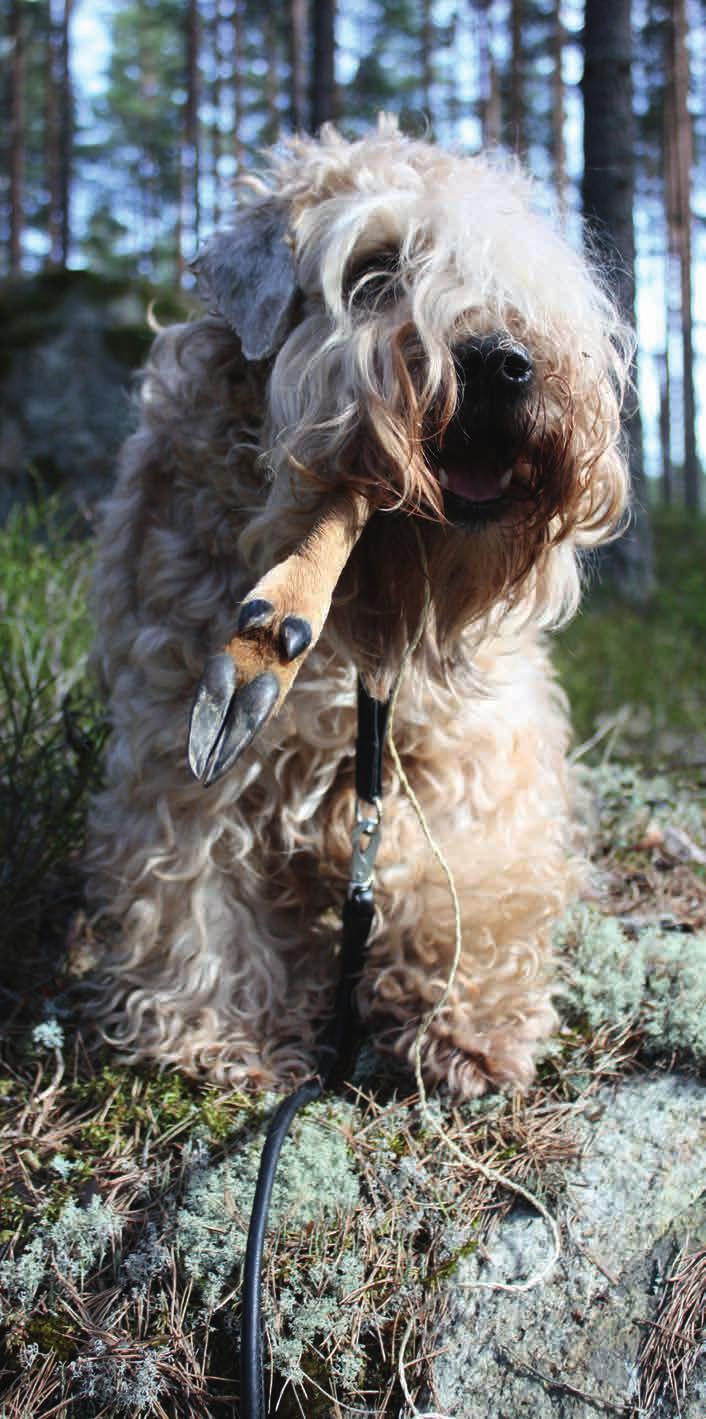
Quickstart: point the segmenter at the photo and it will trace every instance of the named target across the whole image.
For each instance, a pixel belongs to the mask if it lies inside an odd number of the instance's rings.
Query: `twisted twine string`
[[[421,1053],[424,1040],[433,1022],[440,1014],[451,997],[459,967],[463,946],[460,902],[452,871],[442,850],[432,834],[424,811],[403,767],[394,737],[394,717],[405,672],[424,635],[431,608],[430,579],[426,551],[417,525],[415,529],[424,581],[424,599],[417,630],[405,650],[392,690],[387,725],[387,742],[391,758],[402,788],[412,807],[431,852],[444,873],[453,905],[454,925],[454,951],[444,990],[420,1021],[414,1039],[414,1070],[421,1116],[447,1149],[466,1167],[478,1173],[488,1181],[521,1198],[537,1211],[546,1223],[551,1239],[551,1250],[548,1260],[524,1281],[512,1283],[476,1280],[463,1284],[469,1289],[487,1289],[510,1293],[525,1292],[544,1282],[551,1273],[560,1255],[561,1245],[558,1224],[541,1199],[521,1184],[464,1151],[447,1133],[430,1108],[422,1074]],[[414,1405],[405,1377],[404,1353],[413,1325],[411,1320],[403,1338],[398,1361],[398,1373],[403,1393],[415,1419],[444,1419],[435,1412],[422,1414]]]

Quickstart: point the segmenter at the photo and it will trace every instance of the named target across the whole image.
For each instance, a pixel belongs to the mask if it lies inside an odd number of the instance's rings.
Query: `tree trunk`
[[[463,110],[460,98],[458,83],[458,65],[453,61],[448,67],[448,86],[446,102],[447,116],[448,123],[453,131],[457,128],[463,115]],[[451,56],[455,56],[459,49],[461,34],[461,17],[458,7],[451,16],[448,30],[449,38],[448,43]]]
[[[660,409],[659,414],[662,501],[667,506],[671,505],[673,498],[673,471],[671,455],[671,421],[669,357],[667,348],[659,358]]]
[[[197,249],[200,237],[200,163],[199,140],[199,20],[197,0],[188,0],[185,22],[186,28],[186,92],[184,132],[185,142],[183,157],[190,181],[185,186],[191,201],[193,252]]]
[[[552,136],[554,183],[561,222],[565,222],[567,206],[567,184],[566,161],[564,87],[562,69],[562,63],[565,33],[561,14],[561,0],[555,0],[555,11],[552,21],[552,47],[553,59],[552,82]]]
[[[277,101],[278,89],[276,26],[275,6],[272,0],[262,0],[262,14],[264,53],[267,67],[265,77],[266,125],[264,133],[265,140],[269,143],[276,142],[279,120],[279,114]]]
[[[60,170],[61,166],[60,109],[60,51],[61,37],[49,4],[47,17],[46,66],[45,148],[45,169],[48,206],[47,222],[49,241],[48,265],[53,268],[61,266],[61,193]]]
[[[583,210],[597,248],[611,272],[613,287],[624,317],[634,326],[635,317],[633,196],[634,192],[634,129],[631,70],[632,50],[630,0],[586,0],[584,38],[584,155]],[[637,600],[646,599],[654,585],[652,542],[643,464],[641,423],[636,400],[624,420],[633,484],[633,520],[624,537],[601,552],[601,565],[623,593]]]
[[[313,54],[311,96],[311,129],[315,134],[324,122],[337,119],[338,111],[335,78],[335,0],[313,0],[312,14],[313,34]]]
[[[10,175],[9,268],[12,275],[20,273],[22,262],[22,240],[24,221],[25,128],[25,62],[22,0],[13,0],[10,15],[10,35],[11,59],[9,109]]]
[[[243,112],[243,75],[244,25],[245,21],[243,0],[234,0],[232,19],[232,31],[233,39],[232,52],[233,62],[232,73],[233,119],[232,149],[237,177],[242,174],[244,147],[242,134]]]
[[[307,97],[306,64],[308,14],[308,0],[291,0],[289,15],[290,78],[290,121],[293,132],[305,132],[307,128],[308,108]]]
[[[431,0],[422,0],[421,29],[421,53],[422,107],[425,117],[429,123],[433,125],[432,93],[433,87],[433,20],[431,8]]]
[[[521,156],[526,151],[525,112],[523,74],[522,30],[523,0],[511,0],[510,26],[511,36],[510,86],[509,95],[509,113],[510,143],[516,153]]]
[[[492,147],[497,146],[501,141],[502,120],[499,78],[491,45],[490,30],[490,0],[481,0],[478,6],[478,49],[481,95],[480,99],[481,109],[480,115],[483,141],[484,145]]]
[[[688,109],[689,75],[684,0],[674,0],[672,12],[667,17],[667,90],[665,110],[665,163],[667,220],[669,244],[669,283],[677,288],[682,350],[682,397],[684,454],[683,483],[685,505],[692,511],[699,511],[701,496],[701,474],[696,441],[692,296],[691,173],[693,154],[693,139],[691,117]]]
[[[73,149],[73,99],[71,73],[70,28],[73,0],[64,0],[61,25],[60,66],[60,143],[59,164],[60,224],[60,260],[63,267],[67,267],[69,261],[71,234],[71,196]]]
[[[214,0],[214,9],[212,27],[212,50],[213,76],[211,88],[211,96],[213,108],[212,137],[213,199],[213,224],[217,227],[221,216],[221,205],[220,200],[221,186],[220,165],[222,154],[221,109],[222,60],[221,29],[222,22],[220,0]]]

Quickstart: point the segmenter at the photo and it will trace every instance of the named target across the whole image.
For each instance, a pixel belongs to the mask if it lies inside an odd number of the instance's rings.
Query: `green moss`
[[[53,1354],[64,1363],[73,1357],[78,1350],[63,1322],[53,1315],[46,1313],[35,1313],[27,1326],[27,1341],[39,1347],[43,1354]]]
[[[202,1127],[210,1138],[216,1141],[224,1141],[246,1121],[258,1118],[260,1110],[253,1107],[253,1100],[247,1101],[241,1095],[235,1094],[225,1098],[214,1090],[206,1094],[199,1106],[199,1119]]]
[[[561,1008],[580,1028],[595,1031],[604,1026],[620,1029],[631,1023],[644,1037],[647,1052],[670,1060],[675,1053],[698,1063],[706,1062],[706,935],[670,931],[652,925],[629,935],[615,918],[605,916],[588,904],[578,904],[566,915],[555,935],[563,977]]]
[[[11,1241],[33,1211],[32,1205],[20,1193],[15,1185],[5,1186],[0,1195],[0,1244]]]
[[[561,1000],[561,1010],[593,1031],[606,1024],[620,1026],[638,1016],[645,989],[645,964],[643,954],[627,936],[615,919],[604,916],[588,904],[577,904],[570,911],[555,932],[555,941],[565,976]]]
[[[480,1244],[478,1237],[474,1237],[455,1245],[448,1258],[436,1266],[426,1277],[424,1283],[425,1290],[438,1290],[442,1284],[455,1274],[460,1262],[476,1253]],[[477,1220],[473,1227],[478,1228]]]
[[[176,1240],[187,1272],[199,1281],[207,1304],[216,1305],[227,1284],[242,1264],[249,1218],[263,1141],[261,1128],[217,1166],[195,1168],[176,1221]],[[268,1228],[292,1233],[312,1224],[317,1227],[357,1206],[360,1182],[339,1127],[330,1128],[310,1115],[296,1121],[292,1134],[285,1140],[272,1194]],[[336,1108],[339,1121],[351,1114],[342,1103]]]
[[[685,786],[680,786],[670,774],[647,774],[636,765],[608,762],[590,770],[587,782],[599,814],[598,835],[612,855],[633,852],[649,825],[661,830],[677,827],[698,843],[704,837],[704,806],[703,793],[700,797],[692,777]]]
[[[647,988],[643,1011],[645,1033],[649,1052],[667,1057],[672,1051],[691,1056],[699,1063],[706,1062],[706,933],[667,932],[652,928],[645,932],[640,942],[646,964]]]
[[[65,1363],[71,1359],[75,1353],[75,1343],[64,1321],[49,1312],[34,1312],[26,1327],[26,1341],[37,1345],[42,1353],[54,1355],[60,1361]]]

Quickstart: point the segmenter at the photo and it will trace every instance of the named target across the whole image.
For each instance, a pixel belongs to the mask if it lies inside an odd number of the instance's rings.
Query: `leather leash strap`
[[[374,917],[373,868],[380,837],[382,768],[389,703],[372,699],[359,678],[355,781],[357,799],[350,883],[344,905],[340,968],[334,1014],[322,1030],[318,1050],[318,1074],[305,1082],[279,1105],[270,1123],[264,1145],[252,1207],[244,1265],[241,1334],[241,1419],[267,1419],[262,1350],[261,1307],[261,1270],[268,1209],[280,1150],[297,1111],[328,1089],[340,1087],[350,1072],[359,1043],[360,1026],[355,1005],[354,991],[363,969],[366,945]]]

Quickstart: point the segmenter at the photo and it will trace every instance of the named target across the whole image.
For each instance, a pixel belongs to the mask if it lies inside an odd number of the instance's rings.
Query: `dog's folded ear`
[[[231,228],[214,233],[191,264],[197,275],[201,297],[225,318],[239,336],[246,359],[254,361],[269,358],[281,347],[291,327],[293,310],[297,289],[292,249],[287,237],[287,219],[285,210],[268,201],[245,207],[237,214]]]

